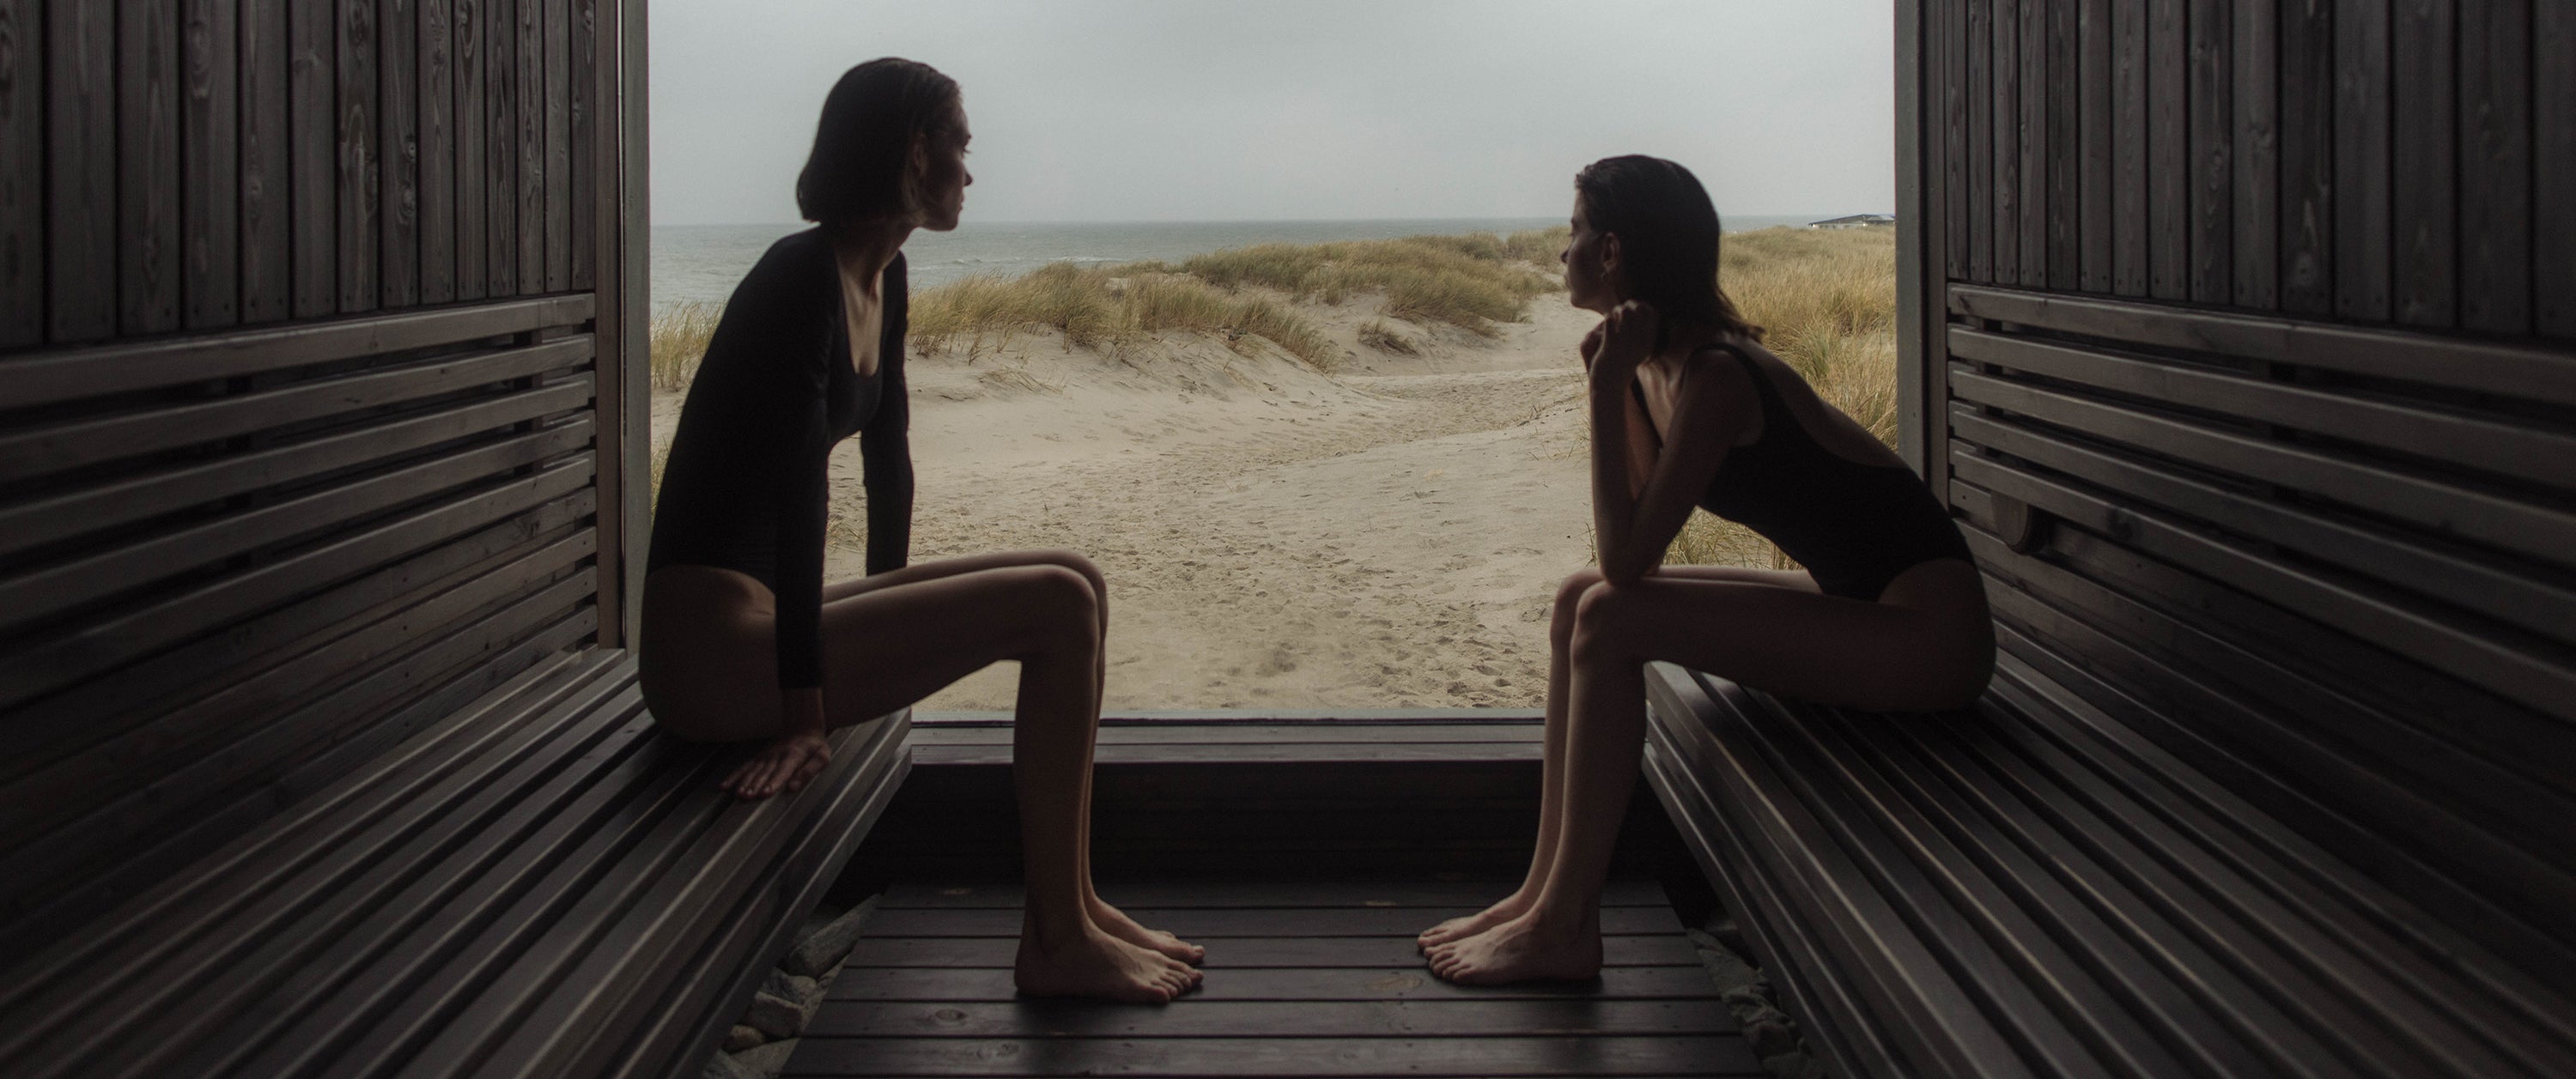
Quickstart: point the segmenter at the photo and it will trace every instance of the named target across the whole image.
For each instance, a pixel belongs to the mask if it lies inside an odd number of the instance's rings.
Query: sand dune
[[[1317,373],[1258,338],[1172,334],[1113,350],[1069,349],[1053,333],[1025,334],[910,360],[917,487],[914,560],[1016,548],[1069,547],[1089,554],[1110,580],[1108,709],[1211,707],[1379,707],[1536,706],[1544,695],[1546,606],[1559,579],[1590,560],[1576,344],[1594,317],[1540,296],[1527,323],[1508,325],[1497,339],[1389,320],[1420,352],[1399,356],[1358,344],[1358,327],[1375,316],[1367,298],[1299,308],[1351,353],[1337,374]],[[826,570],[833,577],[862,573],[860,460],[854,439],[833,462],[836,543]],[[1009,663],[967,678],[924,703],[927,709],[1007,709],[1014,687]],[[655,429],[668,437],[679,396],[660,396]]]

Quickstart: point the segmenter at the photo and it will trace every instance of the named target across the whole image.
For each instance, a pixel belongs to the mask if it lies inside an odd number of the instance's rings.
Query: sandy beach
[[[1503,324],[1490,340],[1450,326],[1386,320],[1419,354],[1399,355],[1359,342],[1359,327],[1379,318],[1369,297],[1293,305],[1349,354],[1340,369],[1327,376],[1259,338],[1175,332],[1117,346],[1070,348],[1051,330],[959,343],[909,360],[917,484],[914,561],[999,550],[1064,546],[1090,555],[1110,581],[1107,710],[1213,707],[1536,707],[1544,696],[1546,607],[1560,578],[1590,561],[1577,343],[1596,317],[1564,305],[1561,293],[1532,300],[1527,322]],[[855,438],[832,461],[834,536],[826,571],[833,580],[863,572],[864,500]],[[1012,704],[1014,665],[997,664],[928,699],[923,709],[1006,709]],[[668,440],[682,395],[655,395],[656,438]]]

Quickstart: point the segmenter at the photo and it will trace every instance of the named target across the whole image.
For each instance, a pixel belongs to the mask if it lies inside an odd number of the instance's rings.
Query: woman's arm
[[[1643,435],[1631,389],[1638,366],[1649,356],[1658,333],[1654,310],[1631,302],[1613,311],[1589,376],[1594,523],[1602,573],[1613,584],[1634,581],[1655,569],[1748,419],[1734,405],[1744,399],[1721,384],[1724,368],[1693,369],[1682,379],[1669,428],[1641,477],[1634,450]]]
[[[885,330],[879,342],[880,394],[877,411],[860,435],[868,517],[866,572],[872,576],[908,565],[908,546],[914,496],[914,472],[908,444],[908,398],[904,371],[908,300],[905,262],[900,253],[889,266],[882,283],[883,322]]]

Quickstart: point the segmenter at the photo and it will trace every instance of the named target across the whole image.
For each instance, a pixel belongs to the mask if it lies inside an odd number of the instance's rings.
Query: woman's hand
[[[1604,382],[1622,389],[1640,364],[1652,355],[1659,333],[1659,313],[1649,305],[1631,299],[1612,309],[1596,332],[1600,335],[1596,346],[1587,338],[1588,368],[1597,385]]]
[[[741,799],[762,799],[781,792],[794,794],[824,769],[830,759],[820,688],[806,688],[786,691],[782,701],[787,731],[729,774],[719,787]]]

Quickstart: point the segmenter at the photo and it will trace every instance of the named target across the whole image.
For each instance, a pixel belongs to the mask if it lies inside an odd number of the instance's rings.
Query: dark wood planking
[[[2534,7],[2532,88],[2533,180],[2532,218],[2534,325],[2539,335],[2561,339],[2576,338],[2576,202],[2557,194],[2576,189],[2576,9],[2562,3],[2543,3]]]
[[[2160,299],[2184,299],[2190,297],[2191,217],[2195,171],[2190,156],[2190,75],[2185,0],[2146,0],[2147,18],[2144,60],[2146,70],[2147,282],[2149,294]]]
[[[45,337],[45,146],[44,115],[46,41],[42,5],[36,0],[0,0],[0,349],[39,344]]]
[[[1480,905],[1491,901],[1520,882],[1499,877],[1491,881],[1192,881],[1188,882],[1112,881],[1100,885],[1102,897],[1124,907],[1213,909],[1374,908],[1425,908]],[[901,883],[889,888],[879,899],[879,909],[1018,909],[1024,904],[1025,891],[1016,884],[949,884]],[[1605,883],[1601,901],[1604,907],[1668,907],[1662,887],[1649,880],[1614,878]]]
[[[1940,125],[1942,129],[1940,192],[1942,203],[1942,264],[1953,282],[1968,279],[1968,11],[1963,0],[1929,0],[1929,12],[1936,21],[1932,33],[1940,50]]]
[[[2318,368],[2325,370],[2576,406],[2576,357],[2539,343],[2482,342],[2453,336],[2247,314],[2177,310],[2112,299],[2061,296],[1960,285],[1952,290],[1950,305],[1955,313],[2113,340]]]
[[[572,160],[575,154],[570,125],[571,73],[569,11],[566,0],[545,0],[541,38],[544,60],[545,219],[547,224],[546,292],[559,292],[571,289],[571,224],[576,205],[572,200]],[[591,207],[582,205],[579,212],[588,213]]]
[[[2046,5],[2048,48],[2045,105],[2049,165],[2046,201],[2048,272],[2043,285],[2070,292],[2083,287],[2081,273],[2081,230],[2083,73],[2081,57],[2081,0],[2052,0]]]
[[[514,186],[517,267],[516,272],[517,291],[524,295],[545,291],[547,226],[544,187],[547,164],[545,137],[546,90],[542,0],[517,0],[512,23],[513,96]]]
[[[2105,293],[2112,291],[2114,114],[2113,7],[2111,0],[2078,0],[2076,89],[2072,95],[2077,105],[2080,149],[2078,187],[2079,287],[2086,292]]]
[[[284,0],[288,4],[290,163],[289,199],[283,217],[291,234],[292,316],[310,318],[337,312],[339,266],[337,201],[338,151],[336,100],[338,80],[337,5],[341,0]]]
[[[82,341],[109,337],[116,329],[117,272],[117,112],[115,6],[112,0],[75,0],[50,5],[46,22],[46,175],[48,235],[45,247],[48,337],[55,341]]]
[[[420,85],[417,0],[377,0],[379,161],[377,182],[381,231],[379,255],[382,305],[389,308],[412,307],[419,303],[420,245]]]
[[[1374,763],[1452,761],[1488,763],[1537,762],[1542,748],[1535,743],[1439,745],[1399,744],[1354,746],[1242,745],[1102,745],[1095,761],[1102,766],[1125,767],[1223,762],[1334,765],[1357,765]],[[919,764],[1008,766],[1012,757],[1009,746],[932,746],[917,751]]]
[[[1439,922],[1476,913],[1483,903],[1418,909],[1373,907],[1264,909],[1258,908],[1196,908],[1162,909],[1140,906],[1124,908],[1139,922],[1198,941],[1249,938],[1407,938]],[[890,938],[1019,938],[1022,914],[1018,908],[958,908],[954,909],[892,909],[876,911],[866,928],[869,935]],[[1668,907],[1630,906],[1603,908],[1601,931],[1610,935],[1644,935],[1679,932],[1682,928]]]
[[[2336,108],[2335,5],[2331,0],[2273,0],[2279,7],[2279,35],[2277,158],[2280,172],[2279,233],[2276,247],[2279,307],[2290,313],[2317,316],[2333,314],[2336,275],[2333,232],[2337,221],[2334,197]]]
[[[183,177],[181,188],[183,322],[190,330],[231,325],[240,318],[239,250],[241,237],[239,186],[240,89],[239,30],[236,0],[182,0],[180,73]]]
[[[337,198],[338,310],[346,314],[372,310],[380,307],[381,279],[378,260],[382,186],[377,107],[379,50],[375,6],[378,0],[337,0],[336,50],[338,54],[335,141]]]
[[[2393,0],[2392,53],[2395,96],[2392,115],[2394,275],[2393,318],[2403,324],[2438,327],[2454,325],[2458,314],[2458,201],[2457,59],[2453,0]]]
[[[597,187],[600,164],[611,159],[602,152],[596,125],[599,112],[599,43],[596,0],[571,0],[569,58],[570,227],[567,239],[570,263],[568,288],[591,289],[597,280],[598,222],[608,218]]]
[[[1966,81],[1968,266],[1967,279],[1980,282],[1994,281],[1994,217],[1995,187],[1994,82],[1991,69],[1994,38],[1992,23],[1996,0],[1960,0],[1966,7]]]
[[[1215,745],[1219,744],[1334,745],[1495,743],[1534,744],[1542,740],[1543,730],[1530,725],[1409,725],[1337,724],[1257,725],[1172,723],[1151,725],[1103,725],[1096,741],[1100,745]],[[929,729],[917,726],[911,740],[916,749],[937,746],[1010,746],[1016,733],[1007,727]]]
[[[0,397],[22,405],[47,404],[118,393],[180,385],[211,378],[239,377],[398,351],[449,346],[497,336],[579,325],[592,317],[594,297],[578,294],[564,297],[510,301],[429,312],[404,312],[311,324],[250,330],[217,336],[128,342],[46,352],[0,365]]]
[[[1434,978],[1418,964],[1385,968],[1244,968],[1208,981],[1190,995],[1187,1003],[1231,1001],[1429,1000],[1695,1000],[1713,998],[1717,990],[1705,970],[1686,967],[1626,967],[1605,969],[1595,983],[1534,983],[1516,986],[1462,987]],[[1009,1003],[1020,999],[1009,969],[869,968],[835,980],[827,995],[832,1001],[978,1002]]]
[[[2233,217],[2231,210],[2237,186],[2234,177],[2236,139],[2230,134],[2240,119],[2234,110],[2230,82],[2233,63],[2231,13],[2240,9],[2237,0],[2189,0],[2186,18],[2187,91],[2188,209],[2187,277],[2189,298],[2199,303],[2220,304],[2231,302]]]
[[[458,173],[456,158],[456,101],[452,0],[416,0],[418,25],[416,36],[419,76],[419,204],[417,216],[420,253],[420,303],[441,304],[456,299],[458,230],[456,220]]]
[[[241,321],[254,324],[282,320],[292,314],[289,153],[291,140],[288,85],[294,57],[288,46],[286,0],[241,0],[239,46],[240,71],[239,288]]]
[[[1039,1068],[1042,1074],[1302,1076],[1454,1075],[1463,1076],[1582,1075],[1768,1075],[1741,1039],[1733,1036],[1660,1037],[1289,1039],[1181,1039],[1143,1043],[1109,1040],[809,1039],[801,1043],[786,1075],[795,1076],[882,1075],[1020,1075]]]
[[[2333,13],[2335,84],[2333,148],[2335,314],[2352,321],[2386,322],[2392,317],[2393,245],[2391,110],[2390,0],[2344,0]]]
[[[2458,104],[2458,320],[2462,328],[2493,334],[2522,335],[2531,332],[2532,210],[2532,13],[2530,0],[2461,0],[2457,9],[2460,94]]]
[[[2122,296],[2143,296],[2149,293],[2149,267],[2147,39],[2147,0],[2111,0],[2112,81],[2109,88],[2114,136],[2112,148],[2111,291]]]
[[[486,252],[490,239],[487,229],[487,121],[489,110],[485,80],[485,0],[451,0],[453,16],[451,47],[455,77],[456,292],[455,300],[478,300],[486,297],[490,269]]]
[[[1298,1038],[1687,1035],[1728,1034],[1738,1029],[1730,1013],[1712,997],[1678,1001],[1531,999],[1455,1000],[1210,1001],[1195,994],[1178,1005],[1158,1008],[1118,1007],[1079,1002],[931,1003],[847,1001],[822,1008],[803,1032],[802,1037],[967,1038],[1273,1038],[1292,1030]]]
[[[2232,193],[2229,200],[2232,209],[2233,301],[2236,306],[2269,310],[2278,307],[2278,245],[2280,238],[2279,108],[2280,72],[2279,0],[2246,0],[2233,9],[2229,45],[2232,67],[2227,78],[2233,111]]]
[[[2019,226],[2021,281],[2031,286],[2048,287],[2049,265],[2052,235],[2049,196],[2055,165],[2052,149],[2052,88],[2050,72],[2055,44],[2051,36],[2053,0],[2024,0],[2021,13],[2019,54],[2021,66],[2019,112],[2022,195],[2020,200],[2021,218]]]
[[[1212,948],[1204,967],[1211,971],[1240,968],[1420,968],[1424,961],[1409,934],[1375,938],[1232,938],[1220,949]],[[844,978],[860,973],[857,968],[906,967],[1010,969],[1017,945],[1012,938],[862,938],[849,958]],[[1682,967],[1700,970],[1700,960],[1685,938],[1675,933],[1604,937],[1605,967]]]
[[[518,165],[517,160],[518,124],[515,0],[477,0],[483,15],[481,23],[484,84],[486,89],[484,135],[484,181],[487,272],[485,286],[487,296],[510,296],[519,293]]]
[[[1999,283],[2021,283],[2022,176],[2022,68],[2020,52],[2022,7],[2026,0],[1990,0],[1992,11],[1990,66],[1991,96],[1988,103],[1993,161],[1991,176],[1992,273],[1989,279]]]
[[[182,261],[179,21],[178,0],[125,4],[117,21],[116,125],[117,169],[118,332],[128,334],[166,332],[182,326]]]

